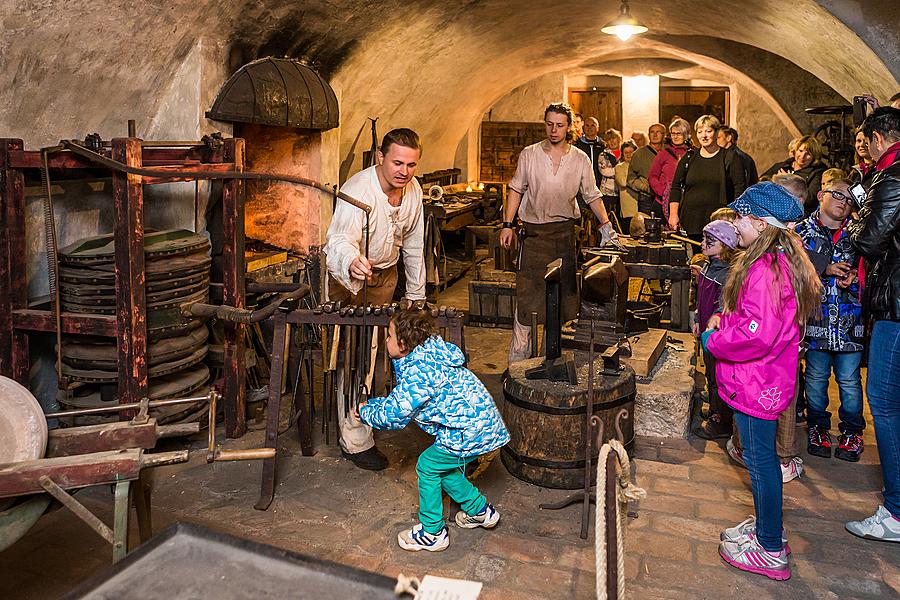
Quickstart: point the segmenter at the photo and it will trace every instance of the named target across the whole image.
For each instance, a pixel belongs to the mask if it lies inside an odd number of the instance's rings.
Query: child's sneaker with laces
[[[858,462],[863,451],[864,445],[862,435],[843,433],[840,438],[839,446],[835,451],[835,457],[839,459],[851,462]]]
[[[726,450],[729,456],[733,461],[746,468],[746,463],[743,457],[742,451],[736,447],[733,440],[735,438],[731,437],[726,441]]]
[[[739,541],[756,533],[756,520],[755,516],[751,515],[744,521],[733,527],[727,528],[720,534],[720,541]],[[790,555],[792,551],[784,534],[783,528],[781,537],[785,552]]]
[[[894,518],[888,510],[880,504],[875,514],[861,521],[853,521],[845,524],[846,530],[852,534],[862,538],[890,542],[900,542],[900,520]]]
[[[461,510],[456,513],[455,517],[455,521],[458,526],[462,528],[470,528],[483,527],[489,529],[495,527],[499,521],[500,517],[499,512],[494,508],[492,504],[487,503],[483,509],[478,513],[474,515],[470,515]]]
[[[421,523],[419,523],[409,530],[404,530],[398,534],[398,542],[401,548],[411,551],[417,551],[424,550],[432,552],[444,551],[449,545],[449,533],[446,525],[436,534],[431,534],[425,531]]]
[[[788,562],[788,555],[784,548],[778,552],[769,552],[760,545],[754,533],[752,533],[737,540],[724,540],[720,542],[719,549],[720,556],[728,563],[738,569],[749,572],[764,575],[774,580],[787,580],[792,576]]]
[[[812,424],[808,429],[808,442],[807,449],[809,454],[824,458],[831,458],[832,451],[831,444],[831,439],[828,431]]]
[[[783,483],[786,483],[801,476],[804,472],[803,462],[801,458],[797,457],[793,457],[786,462],[782,462],[780,466],[781,470]]]

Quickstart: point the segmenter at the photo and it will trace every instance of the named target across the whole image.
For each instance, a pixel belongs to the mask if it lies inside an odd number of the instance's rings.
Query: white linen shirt
[[[379,182],[375,165],[359,172],[345,182],[340,191],[372,207],[369,221],[370,229],[368,258],[374,269],[384,269],[396,265],[402,249],[406,278],[406,297],[414,300],[425,299],[424,228],[421,185],[414,178],[404,189],[400,206],[392,207]],[[364,212],[339,198],[327,234],[327,242],[324,249],[328,272],[351,293],[357,294],[363,287],[363,280],[352,278],[349,273],[349,266],[356,257],[365,254],[365,242],[364,233],[366,220]]]
[[[551,158],[542,148],[543,141],[523,148],[518,158],[516,172],[507,187],[523,195],[517,214],[524,222],[540,224],[580,218],[580,211],[576,202],[576,195],[580,192],[587,205],[601,198],[601,193],[597,186],[590,158],[581,150],[573,146],[561,158],[557,173],[553,175]]]

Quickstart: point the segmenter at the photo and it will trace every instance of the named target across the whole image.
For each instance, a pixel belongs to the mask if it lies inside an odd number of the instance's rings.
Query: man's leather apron
[[[545,323],[545,277],[547,265],[558,258],[562,258],[561,291],[562,321],[573,319],[578,313],[578,298],[576,280],[576,244],[574,219],[543,224],[524,223],[524,236],[520,241],[520,251],[519,268],[516,279],[517,319],[522,326],[531,326],[531,312],[536,312],[540,324]]]

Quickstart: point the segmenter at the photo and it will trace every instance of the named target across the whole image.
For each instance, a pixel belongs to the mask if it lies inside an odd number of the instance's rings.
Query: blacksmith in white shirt
[[[343,192],[373,208],[369,218],[369,245],[367,258],[365,243],[366,216],[363,211],[339,199],[328,232],[325,248],[330,300],[359,305],[363,303],[362,285],[368,279],[367,302],[374,305],[391,303],[398,279],[397,263],[402,253],[406,280],[406,297],[414,300],[425,299],[424,226],[421,186],[413,177],[422,151],[418,135],[410,129],[403,128],[390,131],[384,137],[377,153],[378,163],[352,176],[341,188]],[[349,414],[344,414],[344,401],[338,400],[342,455],[359,467],[370,470],[381,470],[387,466],[387,459],[374,445],[372,430]],[[342,390],[342,382],[338,382],[338,390]]]

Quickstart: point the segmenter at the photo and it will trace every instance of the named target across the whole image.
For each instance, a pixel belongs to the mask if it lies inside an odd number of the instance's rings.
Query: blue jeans
[[[875,322],[870,341],[867,383],[867,393],[873,421],[883,477],[884,491],[884,507],[895,517],[900,518],[900,322],[883,320]]]
[[[829,402],[828,391],[832,368],[839,388],[840,402],[839,414],[841,433],[861,434],[866,425],[863,416],[863,397],[860,370],[862,352],[838,352],[823,350],[809,350],[806,354],[806,366],[805,379],[808,404],[808,423],[827,431],[831,426],[831,413],[827,410]]]
[[[779,458],[776,453],[775,439],[777,421],[757,418],[735,411],[734,421],[738,428],[743,446],[743,455],[750,477],[756,515],[756,526],[757,538],[762,546],[769,552],[780,552],[782,548],[782,478]]]

